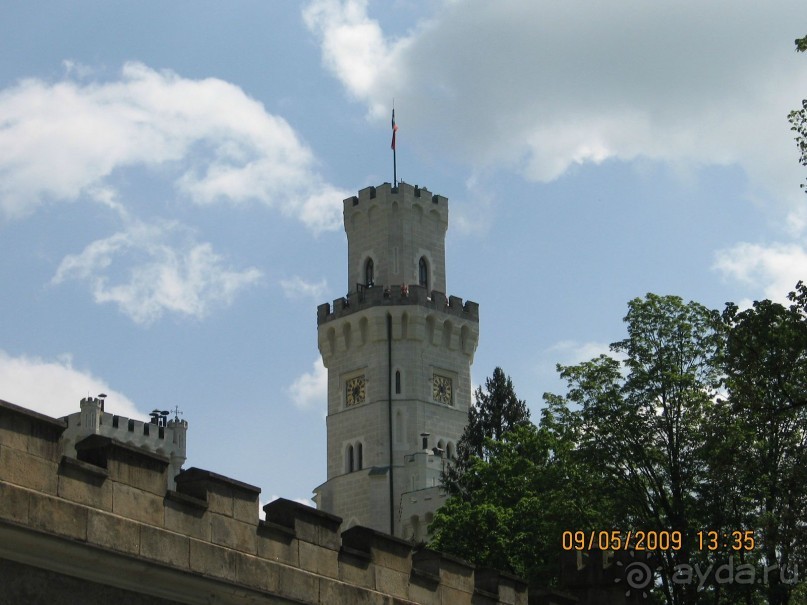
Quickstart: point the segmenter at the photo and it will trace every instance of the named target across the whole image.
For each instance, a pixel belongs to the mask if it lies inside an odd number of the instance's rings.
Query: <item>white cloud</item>
[[[565,365],[572,365],[582,363],[598,357],[603,354],[619,359],[621,356],[610,351],[609,344],[593,341],[581,343],[570,340],[565,340],[556,343],[547,349],[547,353],[552,355],[556,362]]]
[[[139,63],[126,63],[118,80],[104,83],[86,82],[87,70],[68,62],[65,80],[51,84],[37,79],[26,79],[0,92],[0,211],[8,217],[24,216],[46,200],[73,200],[85,194],[108,205],[116,199],[107,179],[114,171],[139,166],[158,168],[172,179],[177,189],[196,203],[207,204],[221,200],[233,203],[258,201],[299,219],[315,232],[338,228],[342,200],[349,194],[325,183],[316,171],[313,154],[284,119],[267,112],[261,103],[247,96],[239,87],[218,79],[189,80],[169,71],[157,71]],[[70,78],[77,73],[83,78],[81,82]]]
[[[318,282],[309,282],[298,276],[295,276],[290,279],[281,280],[280,284],[286,297],[290,299],[311,298],[318,301],[324,296],[327,289],[327,283],[324,278]]]
[[[788,303],[786,296],[795,286],[799,280],[807,280],[807,250],[802,244],[795,243],[776,243],[768,245],[741,243],[717,253],[714,268],[721,272],[726,276],[763,292],[765,298],[783,303]],[[741,307],[750,307],[750,300],[738,302]]]
[[[303,13],[305,24],[320,37],[324,64],[344,83],[348,91],[358,98],[367,99],[383,74],[383,70],[392,62],[391,50],[378,23],[367,16],[367,0],[321,0],[310,3]],[[374,108],[379,112],[385,111],[383,103]]]
[[[313,0],[303,13],[307,26],[319,38],[324,63],[352,95],[365,103],[372,118],[388,120],[390,99],[394,97],[401,137],[407,132],[429,132],[428,141],[440,141],[440,153],[456,153],[473,166],[507,166],[536,181],[552,181],[576,164],[644,157],[665,162],[683,171],[705,165],[741,165],[749,179],[751,196],[802,202],[798,186],[801,176],[785,115],[803,98],[807,78],[803,57],[794,52],[792,22],[807,19],[807,5],[800,0],[777,0],[761,3],[716,0],[707,4],[694,0],[662,3],[628,0],[588,5],[585,11],[572,3],[507,0],[496,2],[442,2],[430,19],[392,40],[368,14],[367,0]],[[411,141],[428,138],[412,133]]]
[[[297,378],[286,390],[296,407],[304,410],[315,409],[319,407],[324,410],[327,404],[327,371],[320,358],[313,363],[313,367],[311,372],[304,373]]]
[[[171,242],[184,232],[176,223],[147,224],[132,220],[125,230],[91,243],[81,253],[64,257],[52,281],[55,285],[71,279],[89,282],[96,303],[116,303],[121,311],[139,324],[150,324],[167,312],[201,319],[216,305],[229,305],[238,291],[257,282],[262,274],[254,267],[239,272],[224,267],[222,258],[213,251],[209,243],[198,243],[186,235],[183,241]]]
[[[106,410],[125,417],[146,419],[147,415],[137,409],[136,405],[124,395],[110,388],[106,382],[88,372],[73,368],[70,356],[66,355],[54,361],[48,361],[35,357],[22,356],[14,357],[0,349],[0,398],[13,403],[53,417],[60,417],[80,411],[79,402],[84,397],[105,393],[109,396],[106,401]]]

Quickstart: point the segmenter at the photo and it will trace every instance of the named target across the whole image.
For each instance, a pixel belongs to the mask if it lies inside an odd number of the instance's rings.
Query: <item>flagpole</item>
[[[396,138],[397,126],[395,120],[394,103],[393,105],[391,126],[392,124],[392,138],[391,147],[393,151],[393,164],[394,172],[393,187],[397,189],[397,167],[396,144]]]

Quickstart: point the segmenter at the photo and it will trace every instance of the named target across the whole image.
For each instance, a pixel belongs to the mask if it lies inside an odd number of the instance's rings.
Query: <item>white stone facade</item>
[[[348,296],[318,307],[318,344],[328,375],[327,453],[327,481],[314,490],[318,508],[342,517],[345,526],[362,525],[408,539],[424,540],[431,515],[444,501],[439,489],[440,473],[449,460],[464,429],[471,400],[470,368],[478,341],[478,305],[445,295],[445,235],[448,223],[448,199],[404,183],[396,189],[386,184],[361,190],[358,196],[344,200],[344,219],[348,240]],[[390,472],[393,484],[390,498]]]

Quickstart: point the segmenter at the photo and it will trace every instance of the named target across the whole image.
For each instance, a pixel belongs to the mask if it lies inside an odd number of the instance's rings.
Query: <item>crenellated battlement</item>
[[[425,288],[413,286],[406,290],[399,287],[385,288],[377,286],[357,292],[355,296],[334,300],[333,308],[328,302],[318,307],[318,347],[327,368],[335,355],[360,349],[370,343],[378,343],[387,339],[387,315],[390,319],[392,341],[420,342],[446,352],[459,351],[471,363],[477,349],[479,334],[479,316],[477,303],[452,296],[448,297],[434,290],[428,297]]]
[[[171,471],[167,479],[167,487],[172,489],[174,476],[178,473],[186,459],[186,438],[188,422],[180,419],[156,418],[150,422],[133,419],[109,413],[104,410],[104,399],[96,397],[86,397],[80,401],[81,411],[64,417],[67,427],[61,438],[61,446],[67,456],[76,457],[76,444],[90,435],[100,435],[168,458]]]
[[[433,290],[429,293],[425,287],[415,285],[386,287],[377,285],[371,288],[362,288],[351,292],[348,296],[336,299],[332,303],[323,303],[317,307],[317,324],[321,325],[329,322],[375,306],[418,305],[430,310],[455,316],[470,321],[479,322],[479,304],[472,301],[463,302],[462,298],[454,296],[447,296],[441,292]]]
[[[370,186],[360,190],[357,196],[352,196],[343,200],[343,209],[346,214],[355,210],[365,210],[374,203],[380,203],[388,201],[403,201],[408,200],[409,204],[418,204],[431,203],[440,213],[447,212],[447,197],[437,194],[432,194],[427,188],[402,182],[395,188],[388,181],[378,186]]]
[[[63,451],[69,420],[51,418],[0,400],[0,602],[19,602],[19,594],[12,592],[22,576],[32,580],[26,586],[26,597],[50,603],[57,594],[62,601],[96,603],[112,601],[155,603],[155,598],[185,603],[227,602],[232,604],[293,602],[307,604],[356,603],[490,604],[527,605],[527,585],[516,577],[476,569],[465,562],[361,526],[340,533],[341,518],[282,498],[263,506],[265,520],[258,519],[260,488],[203,469],[191,468],[178,472],[172,489],[166,489],[170,458],[146,447],[122,441],[116,436],[129,434],[129,421],[119,418],[113,437],[96,432],[74,442],[75,456]],[[112,414],[100,415],[98,427],[112,427]],[[149,423],[139,423],[131,432],[136,433]]]

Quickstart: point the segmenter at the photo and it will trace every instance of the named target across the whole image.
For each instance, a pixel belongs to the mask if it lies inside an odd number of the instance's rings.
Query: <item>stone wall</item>
[[[280,499],[265,506],[266,520],[259,520],[259,488],[202,469],[190,468],[176,476],[176,490],[165,490],[168,458],[98,434],[76,443],[76,458],[64,455],[59,441],[67,423],[0,401],[0,603],[113,603],[140,604],[200,603],[411,604],[527,604],[526,584],[509,575],[475,568],[463,561],[426,549],[414,551],[410,543],[361,526],[339,533],[340,518],[288,500]]]

